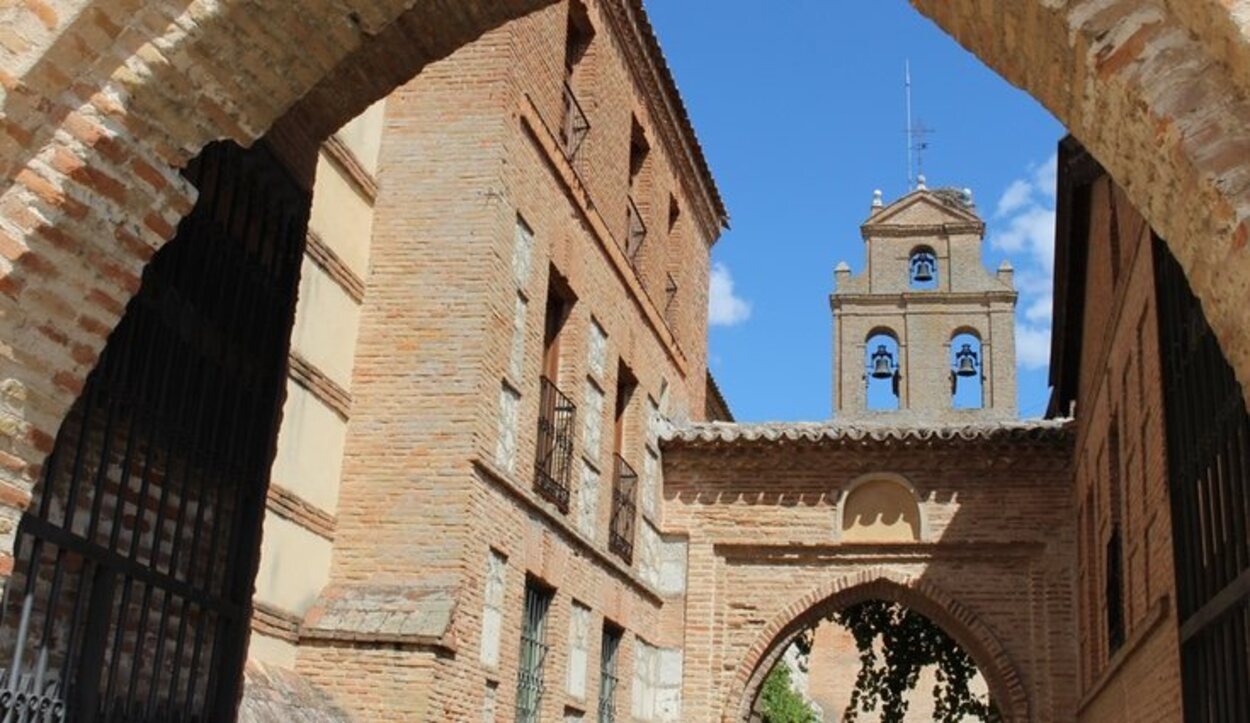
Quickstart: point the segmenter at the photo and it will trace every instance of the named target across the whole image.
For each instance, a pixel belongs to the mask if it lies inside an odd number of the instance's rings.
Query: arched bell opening
[[[938,277],[938,264],[937,255],[930,246],[919,246],[911,251],[908,264],[909,278],[909,287],[913,290],[930,290],[937,289],[939,284]]]
[[[975,332],[965,331],[954,334],[950,344],[950,374],[952,405],[953,409],[980,409],[984,407],[984,389],[985,377],[981,339]]]
[[[870,333],[866,340],[865,355],[866,404],[868,409],[874,411],[889,411],[901,409],[900,385],[902,377],[900,358],[900,346],[897,338],[893,332],[887,329],[877,329]]]

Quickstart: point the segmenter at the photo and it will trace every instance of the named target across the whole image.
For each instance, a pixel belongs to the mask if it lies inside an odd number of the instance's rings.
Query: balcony
[[[549,378],[542,377],[535,466],[535,490],[566,514],[569,510],[571,470],[576,406]]]
[[[632,197],[628,198],[628,227],[625,252],[631,263],[636,264],[638,254],[647,236],[647,228],[641,213]]]
[[[609,540],[609,550],[627,563],[631,563],[635,536],[636,500],[638,478],[637,474],[623,458],[615,454],[615,462]]]
[[[563,115],[559,132],[559,139],[560,145],[567,159],[571,162],[575,159],[578,150],[590,130],[590,122],[567,81],[564,85],[563,102]]]

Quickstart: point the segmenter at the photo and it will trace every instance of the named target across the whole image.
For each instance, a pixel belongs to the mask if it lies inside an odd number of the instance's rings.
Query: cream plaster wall
[[[332,542],[274,514],[266,518],[254,599],[300,615],[312,604],[328,580]]]
[[[363,279],[367,276],[369,244],[372,233],[373,210],[369,200],[361,195],[323,151],[318,159],[309,228],[321,238],[346,264],[355,274]]]
[[[288,381],[287,396],[278,441],[278,448],[270,479],[332,515],[337,511],[339,479],[346,433],[346,423],[323,403],[296,382]]]
[[[356,338],[359,324],[360,308],[353,298],[319,266],[306,257],[302,267],[297,311],[292,334],[292,348],[344,389],[350,388]]]
[[[368,173],[376,175],[379,158],[382,128],[384,118],[385,98],[366,108],[361,114],[344,125],[336,134],[353,153],[361,165]]]

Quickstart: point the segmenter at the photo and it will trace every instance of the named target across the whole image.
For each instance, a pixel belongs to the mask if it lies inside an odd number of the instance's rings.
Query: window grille
[[[616,719],[616,692],[619,685],[618,670],[618,656],[622,633],[620,629],[610,625],[604,625],[602,638],[600,688],[598,707],[598,723],[614,723]]]
[[[538,425],[535,482],[536,490],[565,513],[569,508],[574,426],[576,408],[572,401],[558,389],[552,381],[544,376],[541,380],[540,407]]]
[[[637,473],[633,469],[622,457],[616,454],[609,541],[609,549],[628,563],[632,561],[632,556],[636,515],[636,494],[638,479]]]
[[[1183,270],[1161,239],[1154,238],[1154,256],[1164,391],[1168,477],[1172,512],[1178,618],[1180,626],[1184,718],[1191,723],[1250,721],[1250,686],[1245,682],[1250,663],[1250,606],[1250,551],[1246,517],[1250,502],[1246,489],[1250,471],[1250,423],[1240,386],[1184,276]]]
[[[15,536],[15,568],[0,605],[0,685],[0,721],[234,721],[242,672],[260,530],[282,399],[296,288],[304,245],[310,197],[260,143],[249,151],[225,141],[207,146],[184,173],[200,192],[198,200],[173,237],[147,264],[140,287],[65,419]]]
[[[546,642],[547,617],[553,595],[552,591],[531,580],[526,584],[517,691],[517,723],[536,723],[540,720],[541,704],[544,691],[544,667],[549,648]]]

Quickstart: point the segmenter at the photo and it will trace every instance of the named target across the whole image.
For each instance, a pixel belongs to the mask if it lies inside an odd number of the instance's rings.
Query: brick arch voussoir
[[[1021,723],[1029,720],[1029,698],[1018,669],[996,635],[974,611],[928,580],[911,576],[880,566],[873,566],[827,582],[814,588],[789,604],[762,627],[739,663],[725,700],[722,716],[723,723],[736,723],[747,720],[763,680],[791,642],[803,631],[835,611],[867,600],[880,599],[903,604],[934,621],[950,635],[974,658],[1007,721]]]
[[[282,121],[281,133],[305,132],[298,141],[315,143],[431,63],[513,18],[555,2],[551,0],[286,0],[265,5],[203,0],[155,0],[137,6],[128,0],[65,0],[54,13],[12,26],[26,44],[20,58],[7,56],[0,78],[0,169],[0,338],[8,352],[0,355],[0,581],[12,570],[13,534],[59,426],[139,284],[145,264],[170,237],[195,200],[194,192],[179,170],[207,144],[225,138],[248,145]]]
[[[974,0],[910,0],[915,7],[1007,81],[1029,93],[1055,115],[1115,179],[1178,258],[1250,403],[1250,99],[1250,27],[1236,19],[1246,2],[1230,3],[1217,0],[1028,0],[1010,3],[985,3]]]

